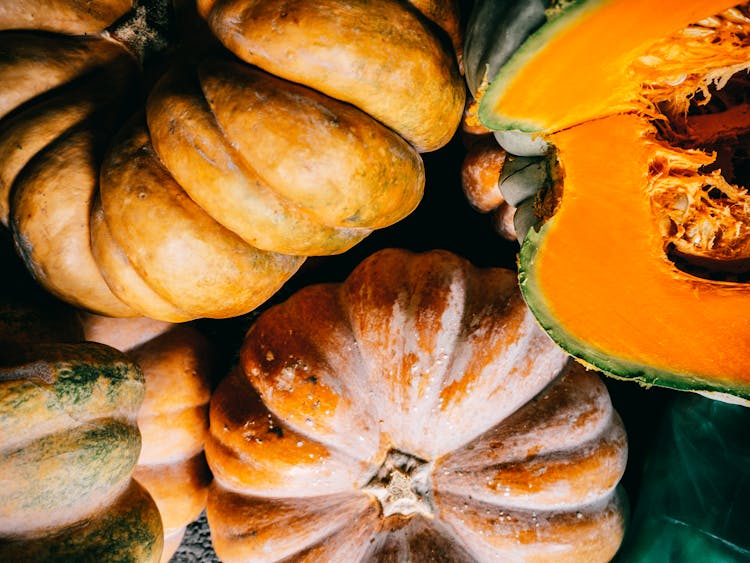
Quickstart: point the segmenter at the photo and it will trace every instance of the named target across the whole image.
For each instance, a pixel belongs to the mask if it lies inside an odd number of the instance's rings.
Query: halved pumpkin
[[[538,193],[528,198],[525,207],[541,223],[527,232],[520,253],[520,277],[525,300],[547,331],[567,351],[610,374],[676,388],[750,398],[750,224],[747,166],[750,141],[750,112],[747,70],[750,66],[750,6],[719,0],[683,1],[591,0],[555,4],[525,30],[531,33],[510,57],[491,59],[500,50],[494,31],[473,23],[468,32],[474,41],[467,45],[466,61],[472,61],[474,77],[496,69],[475,87],[482,123],[501,132],[499,141],[527,136],[542,141],[551,174]],[[492,11],[491,2],[479,3],[476,10]]]

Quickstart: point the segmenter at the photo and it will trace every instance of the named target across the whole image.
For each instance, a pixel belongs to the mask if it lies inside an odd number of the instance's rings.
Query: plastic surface
[[[710,562],[715,563],[750,561],[750,414],[750,409],[686,393],[676,395],[665,412],[662,427],[645,464],[642,485],[624,545],[616,561],[622,563]]]

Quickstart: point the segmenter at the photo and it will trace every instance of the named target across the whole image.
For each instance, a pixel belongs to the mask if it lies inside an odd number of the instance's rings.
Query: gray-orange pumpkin
[[[368,561],[372,560],[529,561],[608,561],[618,549],[624,530],[623,504],[617,486],[625,467],[627,446],[623,426],[599,377],[569,360],[538,327],[519,294],[513,271],[475,268],[455,255],[440,250],[418,255],[398,250],[383,250],[361,263],[344,283],[309,286],[263,314],[250,329],[241,349],[241,366],[224,380],[212,397],[210,435],[205,451],[214,475],[208,502],[208,519],[215,549],[223,561]]]

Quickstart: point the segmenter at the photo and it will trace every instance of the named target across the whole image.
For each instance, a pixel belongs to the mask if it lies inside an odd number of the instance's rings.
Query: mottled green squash
[[[15,317],[22,322],[13,324],[12,305],[5,305],[0,336],[0,522],[0,561],[158,561],[162,548],[162,525],[155,502],[131,477],[142,446],[136,419],[145,392],[143,375],[139,367],[114,348],[93,342],[63,343],[24,343],[26,330],[36,331],[43,318],[24,311]],[[76,330],[67,336],[75,338]]]

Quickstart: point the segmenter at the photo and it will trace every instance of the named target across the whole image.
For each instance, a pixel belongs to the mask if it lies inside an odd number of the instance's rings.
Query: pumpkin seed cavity
[[[654,45],[635,62],[631,70],[643,79],[644,104],[657,131],[648,187],[652,208],[665,244],[667,255],[677,268],[701,278],[730,281],[750,281],[750,92],[750,3],[705,19]],[[690,73],[695,68],[712,69],[702,73]]]

